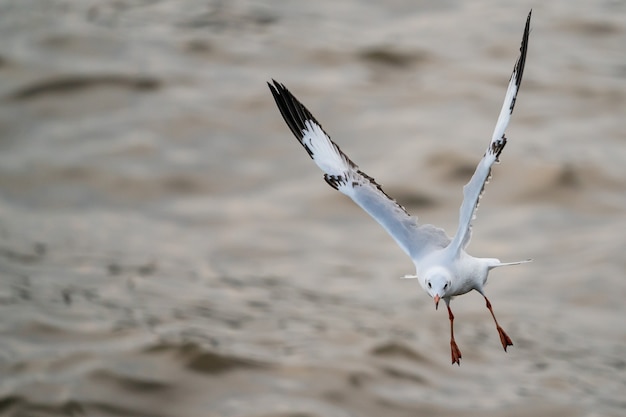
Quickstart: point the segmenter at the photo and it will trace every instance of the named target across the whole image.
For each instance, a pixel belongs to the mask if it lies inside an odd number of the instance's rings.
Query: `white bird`
[[[450,308],[451,298],[475,290],[485,297],[486,305],[494,320],[504,350],[513,343],[497,322],[490,303],[483,291],[490,270],[497,267],[525,263],[531,260],[505,263],[493,258],[477,258],[466,253],[465,249],[471,238],[472,221],[485,185],[490,180],[492,164],[499,162],[499,157],[507,142],[504,131],[508,126],[522,79],[528,44],[531,10],[527,17],[520,50],[520,55],[515,64],[502,107],[490,142],[470,181],[463,188],[463,200],[460,210],[459,224],[454,237],[450,239],[442,229],[429,224],[418,225],[416,218],[409,215],[405,209],[386,194],[375,180],[359,169],[328,136],[314,117],[289,91],[285,86],[273,80],[273,84],[267,83],[286,123],[313,160],[324,173],[324,179],[330,186],[348,196],[382,226],[412,260],[416,269],[415,275],[407,275],[403,278],[417,278],[422,287],[434,300],[436,309],[441,298],[445,301],[449,313],[451,340],[451,361],[460,365],[461,353],[455,341],[453,325],[454,316]]]

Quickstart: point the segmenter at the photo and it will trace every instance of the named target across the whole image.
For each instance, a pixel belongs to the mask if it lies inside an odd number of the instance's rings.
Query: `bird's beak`
[[[434,299],[436,310],[438,309],[438,305],[440,300],[440,296],[438,294],[434,296]]]

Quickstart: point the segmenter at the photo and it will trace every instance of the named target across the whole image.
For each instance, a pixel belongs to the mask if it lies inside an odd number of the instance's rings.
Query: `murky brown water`
[[[390,2],[112,1],[0,1],[0,416],[226,416],[251,417],[384,416],[623,416],[626,412],[626,327],[624,323],[626,286],[626,131],[623,120],[626,103],[626,5],[616,1],[523,2],[512,7],[502,2]],[[534,258],[533,264],[493,272],[487,290],[500,321],[516,345],[504,354],[482,297],[475,293],[454,300],[457,340],[464,354],[462,367],[450,367],[447,313],[436,310],[416,282],[399,280],[414,267],[379,226],[343,196],[330,189],[282,121],[265,84],[272,77],[286,84],[313,112],[346,153],[421,220],[455,230],[462,190],[490,137],[518,49],[526,13],[533,6],[534,14],[525,78],[508,134],[510,140],[478,213],[470,253],[510,260]]]

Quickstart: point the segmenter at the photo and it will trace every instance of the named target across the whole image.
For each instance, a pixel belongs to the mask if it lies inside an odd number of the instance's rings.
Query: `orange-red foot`
[[[460,360],[462,357],[461,353],[455,341],[453,340],[452,339],[450,343],[451,347],[451,352],[452,364],[458,364],[460,367]]]
[[[497,328],[500,338],[503,347],[506,352],[508,346],[513,346],[513,344],[510,338],[499,325]]]

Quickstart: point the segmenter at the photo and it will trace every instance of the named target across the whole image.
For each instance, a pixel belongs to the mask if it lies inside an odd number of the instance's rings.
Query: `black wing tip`
[[[307,112],[305,108],[285,86],[274,79],[272,79],[272,83],[268,82],[267,83],[270,90],[283,118],[297,138],[301,140],[302,136],[301,131],[305,126],[305,122],[307,119]]]
[[[278,82],[274,79],[272,79],[272,83],[266,82],[274,98],[279,109],[286,104],[285,100],[290,99],[288,100],[293,101],[294,97],[284,85]]]
[[[288,89],[283,85],[285,84],[280,83],[273,78],[272,77],[271,82],[271,84],[268,80],[267,84],[270,89],[273,93],[277,93],[281,94],[281,93],[285,92],[290,94]]]
[[[298,128],[298,132],[294,132],[298,139],[302,139],[302,130],[306,128],[306,122],[310,121],[322,128],[321,124],[316,119],[312,114],[289,90],[284,84],[278,82],[274,79],[272,79],[273,84],[267,83],[273,95],[277,105],[287,124],[291,126],[294,125]]]
[[[530,25],[532,14],[532,9],[530,9],[529,13],[526,20],[522,41],[520,48],[520,56],[516,65],[516,84],[518,88],[521,84],[522,79],[524,70],[526,57],[527,53],[530,29]]]
[[[277,82],[274,78],[271,83],[267,82],[269,88],[274,98],[276,104],[284,120],[294,135],[303,146],[311,158],[313,158],[312,150],[303,142],[304,132],[307,128],[307,122],[313,122],[321,128],[321,126],[306,107],[286,88],[284,84]]]
[[[524,50],[524,52],[527,48],[528,41],[530,30],[530,25],[532,14],[532,9],[530,9],[529,13],[526,20],[523,37],[522,44],[520,50]]]

